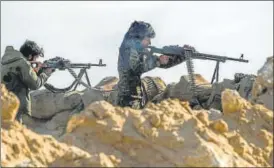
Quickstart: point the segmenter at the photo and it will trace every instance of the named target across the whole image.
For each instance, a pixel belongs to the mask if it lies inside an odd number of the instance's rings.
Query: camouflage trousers
[[[130,107],[134,109],[139,109],[143,108],[143,99],[141,85],[141,80],[140,76],[129,76],[125,77],[120,77],[118,85],[118,93],[117,104],[122,107]]]

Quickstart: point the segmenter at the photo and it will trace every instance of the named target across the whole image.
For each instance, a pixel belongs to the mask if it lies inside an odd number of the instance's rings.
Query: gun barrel
[[[106,66],[106,64],[89,64],[89,66]]]
[[[235,58],[223,56],[209,54],[201,53],[194,53],[193,55],[193,59],[199,59],[212,60],[224,62],[227,60],[242,62],[244,62],[248,63],[249,61],[242,58]]]
[[[100,66],[98,67],[106,66],[106,64],[99,64],[85,63],[73,63],[69,65],[73,68],[90,68],[92,66]]]

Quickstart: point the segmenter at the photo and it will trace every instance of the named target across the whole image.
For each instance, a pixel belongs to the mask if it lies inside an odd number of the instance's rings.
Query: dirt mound
[[[69,122],[67,128],[67,132],[61,139],[63,142],[74,145],[90,153],[102,152],[108,155],[115,155],[117,166],[222,166],[272,166],[271,158],[273,151],[273,145],[272,141],[273,133],[273,112],[259,105],[252,105],[244,99],[240,97],[238,93],[230,90],[225,90],[222,95],[224,114],[217,120],[209,120],[208,111],[193,111],[189,108],[188,103],[177,100],[166,100],[157,105],[153,104],[149,104],[144,110],[135,110],[128,108],[115,107],[105,101],[95,102],[90,105],[85,111],[72,117]]]
[[[254,102],[250,102],[240,96],[236,90],[225,89],[221,95],[221,104],[223,112],[214,109],[206,110],[194,110],[190,108],[188,102],[176,99],[166,99],[157,104],[149,103],[144,110],[137,110],[119,107],[102,100],[105,96],[92,92],[61,95],[51,94],[47,99],[43,99],[42,104],[36,108],[36,118],[24,117],[28,128],[14,121],[19,105],[19,101],[13,94],[6,91],[5,87],[1,84],[1,111],[2,115],[1,126],[1,166],[22,167],[39,166],[58,167],[56,166],[71,167],[92,166],[96,167],[131,166],[151,166],[155,167],[160,166],[193,166],[204,167],[208,166],[221,167],[259,167],[273,166],[273,112],[264,106],[256,103],[266,94],[273,95],[273,58],[269,58],[263,67],[258,71],[258,75],[252,91]],[[183,76],[178,84],[174,84],[174,94],[180,94],[183,88],[187,91],[189,86],[187,77]],[[112,89],[117,81],[116,78],[107,78],[97,87],[102,87],[107,84],[103,89]],[[198,83],[210,88],[210,84],[200,76],[196,76]],[[73,113],[79,102],[84,104],[85,109],[77,114]],[[45,136],[35,133],[27,128],[46,134],[50,134],[55,136]],[[50,109],[43,114],[38,114],[47,108]],[[37,98],[41,98],[41,92],[37,92]],[[46,101],[52,101],[49,108]],[[51,119],[42,120],[46,117]]]
[[[115,87],[117,84],[119,80],[118,78],[114,76],[109,76],[111,77],[106,77],[101,80],[95,87],[96,88],[102,89],[106,91],[108,91],[114,89],[115,89]]]
[[[59,142],[51,136],[42,136],[35,133],[29,130],[14,120],[19,104],[18,100],[13,94],[9,92],[5,89],[4,85],[1,85],[1,110],[2,114],[1,129],[1,166],[8,167],[29,167],[33,166],[38,167],[43,167],[47,166],[51,167],[58,166],[98,166],[102,167],[109,166],[114,166],[110,158],[102,153],[92,155],[76,147],[70,146],[64,143]]]
[[[20,103],[18,98],[11,92],[7,92],[6,86],[1,84],[1,115],[2,113],[1,118],[3,120],[14,120],[16,116],[18,108],[19,108],[19,103]]]
[[[13,120],[14,118],[10,117],[2,121],[1,128],[1,162],[2,166],[78,166],[204,166],[216,166],[220,167],[237,166],[272,166],[273,146],[272,140],[273,136],[273,112],[261,105],[253,105],[244,99],[235,91],[229,90],[225,90],[222,95],[223,114],[218,112],[218,117],[213,118],[216,114],[208,111],[202,110],[197,111],[191,110],[187,102],[169,99],[161,102],[157,105],[150,103],[144,110],[135,110],[128,108],[124,108],[116,107],[104,101],[98,101],[91,104],[82,112],[71,117],[68,122],[65,135],[58,139],[62,144],[51,136],[43,136],[35,133]],[[6,100],[16,100],[11,94],[5,92],[1,96],[2,104],[7,105],[13,104]],[[2,105],[2,109],[15,110],[17,106],[9,109]],[[2,110],[3,117],[8,111]],[[3,96],[11,95],[9,99]]]
[[[1,130],[1,165],[5,167],[26,167],[65,166],[110,166],[113,164],[107,156],[103,154],[99,155],[92,155],[76,147],[65,144],[59,142],[51,136],[42,136],[31,131],[21,125],[17,122],[3,122]],[[108,164],[102,164],[101,162],[104,162]]]
[[[272,110],[273,110],[273,85],[274,87],[273,78],[273,60],[274,62],[273,55],[272,57],[268,57],[262,68],[259,69],[257,73],[258,74],[253,86],[252,93],[252,98],[254,102],[263,104],[268,108]]]

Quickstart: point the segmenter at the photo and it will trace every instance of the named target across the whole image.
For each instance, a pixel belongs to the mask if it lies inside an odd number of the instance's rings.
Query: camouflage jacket
[[[31,65],[23,56],[20,52],[16,50],[11,46],[7,46],[4,54],[1,61],[1,83],[6,85],[6,86],[8,90],[13,92],[19,98],[20,102],[20,104],[19,111],[25,113],[31,114],[30,94],[29,93],[30,90],[36,90],[43,86],[47,80],[49,76],[47,74],[43,73],[41,73],[38,77],[35,71],[33,69]]]
[[[134,77],[140,78],[142,74],[160,66],[160,63],[158,57],[154,55],[151,55],[148,53],[149,51],[141,46],[141,41],[136,39],[127,39],[125,38],[120,47],[119,52],[118,64],[119,80],[118,86],[119,92],[124,92],[126,95],[129,91],[129,86],[128,79],[131,78],[136,78]]]
[[[141,41],[140,41],[136,39],[125,39],[122,44],[119,50],[118,69],[119,73],[122,72],[127,71],[131,71],[135,74],[137,75],[141,75],[141,74],[149,71],[160,65],[159,61],[157,56],[151,55],[148,53],[149,51],[141,46]]]

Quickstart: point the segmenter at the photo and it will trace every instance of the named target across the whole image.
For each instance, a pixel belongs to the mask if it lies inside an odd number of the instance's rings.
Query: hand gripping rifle
[[[100,59],[98,64],[86,63],[71,63],[71,61],[67,59],[65,59],[61,57],[57,57],[44,61],[42,67],[38,73],[38,74],[42,72],[45,68],[51,68],[53,69],[66,70],[66,68],[75,79],[71,85],[63,89],[56,88],[50,84],[44,84],[45,88],[55,93],[60,92],[66,92],[72,89],[74,85],[74,89],[75,91],[78,86],[80,84],[86,87],[87,88],[93,89],[91,86],[89,78],[86,70],[91,68],[93,66],[97,66],[102,67],[107,65],[102,63],[102,59]],[[84,75],[85,75],[87,83],[85,83],[81,80],[83,76]],[[80,69],[80,71],[78,75],[77,75],[73,69]]]
[[[223,56],[208,54],[196,52],[193,48],[186,47],[182,47],[177,45],[171,45],[169,46],[165,46],[162,48],[157,48],[153,46],[148,47],[150,48],[150,54],[157,53],[169,56],[171,58],[170,59],[167,65],[162,65],[159,67],[164,68],[169,68],[177,65],[185,61],[186,61],[188,73],[190,81],[190,90],[195,96],[196,94],[196,90],[197,88],[194,75],[194,66],[192,58],[193,59],[199,59],[216,61],[216,64],[214,72],[212,77],[211,84],[213,83],[216,78],[216,82],[220,81],[219,80],[219,66],[220,62],[224,63],[228,60],[233,61],[243,62],[247,63],[249,61],[244,59],[243,58],[243,53],[240,58],[234,58]]]

